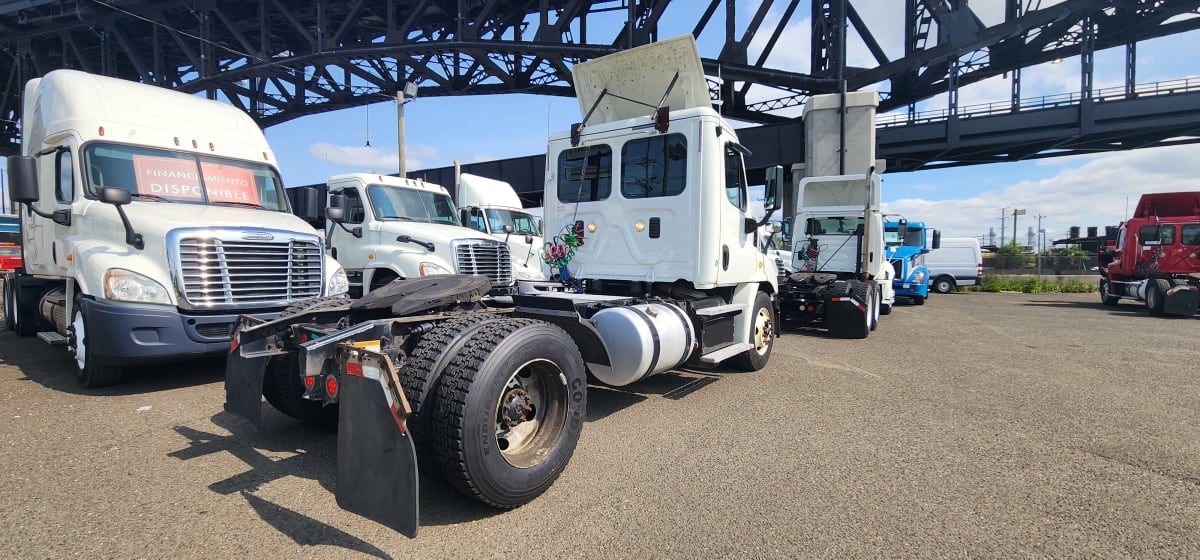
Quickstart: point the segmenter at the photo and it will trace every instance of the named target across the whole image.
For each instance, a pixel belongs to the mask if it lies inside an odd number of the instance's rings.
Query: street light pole
[[[405,178],[406,176],[405,122],[404,117],[404,105],[409,101],[416,98],[418,93],[418,85],[414,82],[409,81],[405,84],[404,88],[396,93],[397,107],[398,131],[399,173],[399,177]]]

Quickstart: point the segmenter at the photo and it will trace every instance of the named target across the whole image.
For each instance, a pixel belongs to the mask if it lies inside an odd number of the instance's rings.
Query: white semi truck
[[[842,95],[816,96],[806,103],[804,114],[807,142],[805,167],[793,170],[798,211],[793,219],[792,273],[780,282],[781,317],[787,320],[825,326],[833,336],[845,338],[866,338],[877,326],[880,316],[889,314],[895,301],[893,282],[895,271],[886,258],[879,172],[884,163],[875,161],[874,118],[878,102],[875,92],[855,92]],[[846,173],[846,169],[859,168],[866,173]],[[828,174],[824,170],[838,170],[842,174]]]
[[[8,157],[10,195],[19,216],[24,268],[5,276],[5,305],[16,333],[64,345],[72,355],[78,380],[86,388],[118,383],[124,365],[227,352],[236,316],[247,313],[268,319],[296,301],[345,293],[348,284],[340,265],[327,257],[316,230],[289,212],[274,156],[261,131],[247,115],[229,105],[151,86],[69,70],[57,70],[26,84],[22,119],[23,155]]]
[[[338,409],[338,505],[413,536],[417,529],[418,449],[461,493],[495,507],[512,508],[533,500],[550,486],[567,465],[583,427],[590,374],[599,383],[621,387],[683,365],[728,363],[752,371],[767,366],[775,338],[777,270],[757,240],[762,223],[750,212],[742,147],[732,126],[713,110],[694,39],[684,36],[575,65],[573,78],[584,121],[549,139],[545,191],[545,222],[555,237],[555,262],[569,291],[513,295],[511,309],[496,308],[484,295],[491,286],[479,276],[441,276],[394,282],[353,302],[314,300],[310,307],[266,323],[247,317],[239,328],[226,370],[227,409],[259,422],[263,395],[284,413],[307,420],[329,419],[326,409]],[[768,169],[765,208],[774,211],[783,169]],[[283,399],[272,391],[284,386],[297,387]]]
[[[461,220],[464,226],[492,236],[508,245],[512,258],[514,275],[518,283],[542,282],[547,279],[542,253],[545,242],[539,227],[540,219],[524,209],[516,192],[509,183],[472,174],[463,173],[458,176],[457,199]]]
[[[420,180],[375,174],[352,173],[330,177],[327,182],[330,206],[343,208],[330,217],[326,232],[332,255],[346,268],[352,297],[359,297],[394,280],[453,274],[483,275],[489,278],[494,292],[511,292],[515,285],[512,261],[508,245],[461,225],[450,196],[442,186]]]

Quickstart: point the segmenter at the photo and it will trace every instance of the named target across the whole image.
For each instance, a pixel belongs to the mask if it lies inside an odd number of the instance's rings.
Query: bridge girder
[[[0,0],[0,153],[16,153],[22,83],[56,68],[76,68],[224,99],[249,113],[264,127],[307,115],[393,98],[408,80],[419,83],[422,97],[520,92],[571,97],[570,67],[577,62],[656,40],[670,0],[48,0]],[[1004,22],[986,27],[962,0],[905,0],[906,17],[903,22],[905,43],[893,57],[877,38],[886,30],[871,28],[852,0],[811,0],[805,15],[798,0],[740,2],[754,9],[743,12],[737,0],[707,0],[670,13],[673,18],[693,18],[692,33],[700,38],[719,35],[722,48],[718,56],[703,59],[707,72],[724,80],[712,88],[728,116],[758,123],[786,122],[811,94],[837,92],[843,79],[849,91],[873,86],[881,90],[881,111],[899,108],[973,82],[1059,58],[1200,28],[1200,0],[1070,0],[1042,9],[1023,9],[1021,0],[1009,0]],[[810,69],[772,67],[773,56],[791,49],[784,32],[806,17],[811,19]],[[875,66],[847,66],[844,44],[849,40],[866,46]],[[714,16],[723,9],[723,26]]]

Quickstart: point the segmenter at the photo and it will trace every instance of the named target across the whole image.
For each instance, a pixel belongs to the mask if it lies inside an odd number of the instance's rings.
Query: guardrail
[[[1084,97],[1080,92],[1039,96],[1021,99],[1016,107],[1009,101],[970,105],[959,107],[957,111],[957,118],[965,119],[1004,114],[1057,108],[1078,105]],[[1193,77],[1134,85],[1132,91],[1127,91],[1124,86],[1101,88],[1093,91],[1091,98],[1094,103],[1100,103],[1194,92],[1200,91],[1200,78]],[[906,113],[895,112],[877,117],[876,122],[877,127],[885,128],[943,121],[949,119],[951,112],[949,108],[923,111],[910,115]]]

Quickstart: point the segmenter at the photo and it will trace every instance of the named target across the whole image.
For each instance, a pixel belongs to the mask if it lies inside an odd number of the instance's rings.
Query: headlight
[[[326,290],[326,296],[341,295],[348,292],[348,279],[344,269],[339,266],[329,280]]]
[[[452,274],[452,272],[441,266],[435,263],[429,262],[423,262],[419,264],[419,269],[421,276],[444,275]]]
[[[918,271],[913,275],[913,282],[919,284],[925,283],[926,278],[926,274],[924,270]]]
[[[145,276],[128,270],[114,268],[105,272],[104,279],[104,292],[107,299],[117,301],[171,305],[172,301],[166,289],[159,283]]]
[[[529,268],[517,268],[515,275],[517,280],[534,281],[545,281],[545,276],[540,270]]]

